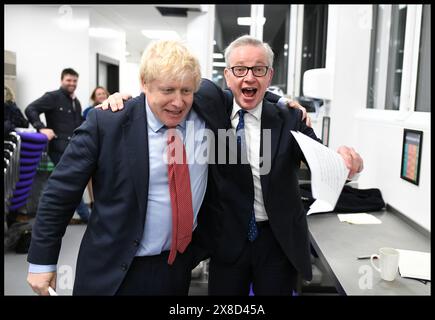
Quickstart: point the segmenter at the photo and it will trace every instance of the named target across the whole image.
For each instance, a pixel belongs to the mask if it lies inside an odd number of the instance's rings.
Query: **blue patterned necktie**
[[[247,153],[246,142],[244,132],[244,115],[247,111],[240,109],[238,112],[239,117],[239,121],[237,126],[236,128],[237,142],[240,147],[240,151],[244,153],[245,156]],[[252,208],[252,211],[251,216],[249,221],[248,232],[248,240],[252,242],[255,240],[258,235],[258,232],[255,217],[254,208]]]

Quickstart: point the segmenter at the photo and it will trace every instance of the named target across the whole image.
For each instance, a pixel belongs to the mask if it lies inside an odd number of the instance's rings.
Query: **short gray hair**
[[[271,48],[268,44],[261,41],[249,35],[243,35],[238,38],[229,44],[228,46],[225,50],[225,59],[227,67],[230,67],[229,62],[229,58],[233,50],[234,49],[238,47],[245,46],[249,45],[257,47],[263,47],[266,53],[267,58],[269,66],[269,67],[273,67],[274,54]]]

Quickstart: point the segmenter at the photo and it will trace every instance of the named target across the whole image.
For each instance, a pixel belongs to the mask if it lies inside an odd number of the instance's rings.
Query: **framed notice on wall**
[[[325,146],[329,146],[329,140],[330,122],[330,117],[325,116],[323,117],[322,126],[322,141]]]
[[[423,132],[409,129],[404,129],[403,140],[402,152],[401,173],[401,178],[410,182],[416,185],[420,184],[419,183],[421,156],[422,144]]]

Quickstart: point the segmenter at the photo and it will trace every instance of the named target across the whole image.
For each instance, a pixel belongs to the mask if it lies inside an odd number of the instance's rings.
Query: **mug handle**
[[[377,258],[378,260],[380,259],[379,255],[375,254],[372,254],[370,258],[370,261],[373,268],[380,273],[381,273],[381,269],[377,267],[374,263],[374,259]]]

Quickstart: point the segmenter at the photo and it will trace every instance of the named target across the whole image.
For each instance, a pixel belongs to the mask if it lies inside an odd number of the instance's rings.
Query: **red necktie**
[[[192,239],[193,217],[192,196],[191,192],[190,179],[186,153],[184,146],[180,139],[176,133],[175,129],[172,128],[167,130],[168,138],[168,178],[172,212],[172,234],[171,247],[168,262],[171,266],[175,259],[177,251],[183,253]]]

